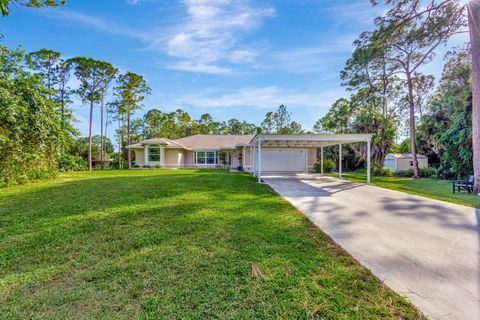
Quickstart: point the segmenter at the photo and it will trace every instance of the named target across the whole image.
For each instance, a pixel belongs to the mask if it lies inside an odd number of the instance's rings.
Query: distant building
[[[395,172],[413,169],[413,156],[409,153],[402,154],[388,154],[385,159],[384,163],[384,167],[388,168]],[[417,154],[417,158],[420,169],[428,167],[428,158],[423,155]]]

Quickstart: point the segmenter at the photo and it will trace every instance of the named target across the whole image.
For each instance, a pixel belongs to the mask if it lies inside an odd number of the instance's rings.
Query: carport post
[[[256,168],[255,163],[255,146],[253,143],[251,146],[251,154],[252,164],[251,162],[252,168],[252,172],[254,177],[256,177],[256,171],[255,173]]]
[[[261,183],[261,139],[258,139],[258,183]]]
[[[339,144],[339,177],[342,178],[342,144]]]
[[[245,171],[246,158],[245,160],[246,154],[246,150],[245,152],[246,147],[244,146],[243,145],[242,154],[242,168],[245,173],[246,169]]]
[[[371,184],[371,140],[368,140],[367,143],[367,183]]]
[[[321,172],[322,176],[324,172],[324,167],[323,163],[324,159],[324,148],[322,145],[321,150]]]

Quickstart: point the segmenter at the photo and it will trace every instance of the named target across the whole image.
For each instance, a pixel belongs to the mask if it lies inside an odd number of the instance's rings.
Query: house
[[[400,154],[387,154],[384,163],[384,167],[388,168],[395,172],[408,170],[413,169],[413,156],[409,153],[404,153]],[[417,154],[418,165],[420,169],[428,167],[428,158],[423,155]]]
[[[148,139],[126,147],[134,152],[134,165],[142,167],[147,166],[156,166],[167,169],[190,168],[225,168],[236,169],[252,173],[261,180],[261,174],[267,172],[308,172],[313,171],[314,165],[317,161],[323,162],[323,147],[348,143],[367,142],[368,168],[370,168],[370,148],[371,134],[258,134],[256,135],[196,135],[174,140],[163,138]],[[317,159],[317,151],[320,147],[321,151],[321,159]],[[341,163],[339,172],[341,176]]]

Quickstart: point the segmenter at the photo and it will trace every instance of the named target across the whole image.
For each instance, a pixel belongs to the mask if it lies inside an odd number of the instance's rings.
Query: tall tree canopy
[[[146,95],[150,94],[151,90],[148,86],[143,76],[130,72],[124,74],[119,76],[117,80],[117,85],[114,90],[117,100],[118,113],[122,115],[126,121],[127,125],[127,137],[126,144],[132,144],[131,133],[131,118],[133,112],[142,108],[142,103]],[[131,165],[131,154],[130,150],[127,150],[128,165]]]
[[[303,131],[300,124],[296,122],[291,120],[291,112],[288,111],[286,105],[281,105],[276,111],[267,113],[261,125],[262,132],[270,133],[289,134],[302,133]]]
[[[108,85],[113,77],[117,74],[118,70],[111,65],[110,63],[89,58],[81,57],[77,57],[69,60],[69,61],[74,67],[74,72],[80,83],[80,87],[75,91],[82,99],[84,103],[88,103],[90,107],[89,128],[89,149],[88,164],[89,170],[92,170],[92,134],[93,112],[94,105],[102,101],[102,97]]]

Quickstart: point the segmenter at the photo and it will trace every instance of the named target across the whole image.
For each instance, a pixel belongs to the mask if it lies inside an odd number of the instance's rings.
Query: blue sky
[[[279,0],[275,1],[221,0],[70,0],[62,9],[45,9],[37,10],[15,7],[10,16],[2,19],[0,29],[5,37],[1,42],[10,47],[22,46],[29,51],[47,48],[59,51],[67,58],[75,56],[86,56],[111,62],[122,72],[130,71],[144,75],[153,93],[145,100],[145,108],[137,116],[152,108],[171,111],[181,107],[195,117],[208,112],[217,120],[227,120],[233,117],[260,124],[266,112],[276,109],[280,104],[285,104],[293,114],[293,119],[309,130],[336,99],[347,95],[340,84],[339,74],[352,52],[352,43],[360,33],[373,28],[373,18],[380,13],[381,8],[371,8],[369,0]],[[79,122],[77,126],[84,136],[88,131],[88,109],[76,99],[72,107]],[[438,76],[441,70],[441,58],[428,67],[428,71]]]

